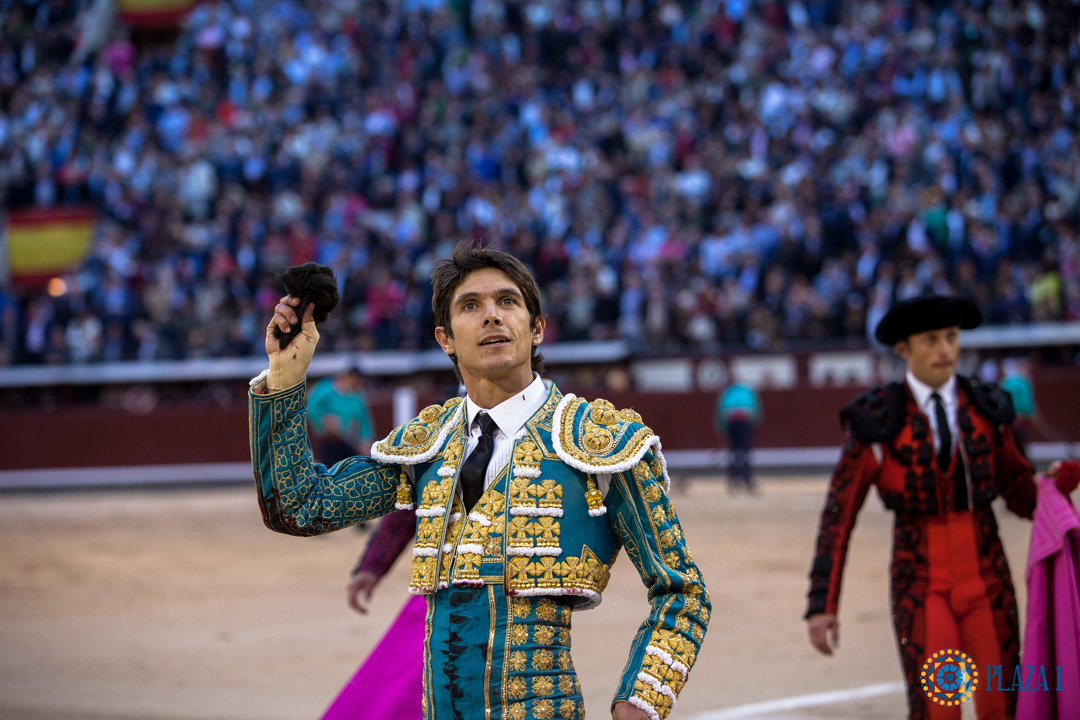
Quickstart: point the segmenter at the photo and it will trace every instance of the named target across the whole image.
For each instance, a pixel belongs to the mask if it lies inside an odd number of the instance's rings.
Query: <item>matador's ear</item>
[[[296,310],[298,316],[303,318],[308,305],[314,305],[313,318],[316,324],[323,323],[339,301],[338,285],[332,270],[329,266],[311,262],[291,267],[278,276],[290,296],[302,299]],[[275,326],[273,330],[274,337],[278,339],[280,348],[284,349],[301,330],[299,323],[285,333]]]

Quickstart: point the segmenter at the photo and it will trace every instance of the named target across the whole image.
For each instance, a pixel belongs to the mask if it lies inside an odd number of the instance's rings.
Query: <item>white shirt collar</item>
[[[919,407],[925,411],[932,405],[931,395],[936,392],[941,396],[944,404],[948,407],[954,406],[957,402],[956,383],[955,373],[939,388],[934,388],[919,380],[918,380],[909,369],[906,374],[906,379]]]
[[[490,415],[504,435],[512,438],[546,401],[548,390],[540,376],[534,372],[534,379],[525,389],[492,408],[485,411]],[[485,409],[478,406],[468,395],[466,399],[467,428],[471,429],[476,416]]]

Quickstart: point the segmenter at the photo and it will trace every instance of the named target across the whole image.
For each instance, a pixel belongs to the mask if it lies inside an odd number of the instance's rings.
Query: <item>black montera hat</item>
[[[962,297],[951,297],[936,295],[927,295],[907,300],[894,304],[877,326],[875,333],[876,340],[885,345],[891,345],[904,340],[913,334],[950,327],[958,326],[962,329],[972,329],[982,324],[982,314],[974,303]]]

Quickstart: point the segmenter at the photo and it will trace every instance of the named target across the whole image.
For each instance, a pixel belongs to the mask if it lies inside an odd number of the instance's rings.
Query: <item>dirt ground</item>
[[[301,539],[277,535],[263,528],[251,488],[0,496],[0,720],[261,720],[317,718],[377,641],[406,599],[407,563],[399,562],[377,591],[372,614],[363,618],[346,607],[344,585],[367,534],[350,529],[322,538]],[[889,621],[887,579],[891,519],[875,497],[868,500],[852,542],[841,609],[841,649],[833,659],[820,657],[808,644],[802,619],[807,571],[826,480],[822,477],[763,479],[760,496],[729,496],[722,483],[697,479],[673,499],[712,596],[714,615],[705,644],[673,718],[752,716],[777,720],[902,718],[903,697],[896,692],[860,700],[769,713],[716,711],[768,700],[900,681],[901,677]],[[616,564],[602,607],[575,616],[573,652],[591,719],[605,718],[631,637],[649,609],[637,574],[624,555]],[[1021,580],[1031,526],[998,508],[1002,535],[1015,577]]]

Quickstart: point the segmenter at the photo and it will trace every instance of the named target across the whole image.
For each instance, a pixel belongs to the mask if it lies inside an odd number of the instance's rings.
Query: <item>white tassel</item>
[[[404,504],[400,503],[395,503],[395,508],[398,510],[411,510],[415,507],[413,503]]]
[[[453,477],[455,474],[457,469],[454,467],[445,466],[444,464],[437,472],[437,475],[444,478],[449,477]]]
[[[667,665],[671,666],[675,661],[673,657],[667,652],[661,648],[649,644],[646,649],[646,654],[657,657],[663,661]]]
[[[661,683],[655,678],[641,670],[637,675],[637,679],[652,687],[657,692],[661,692]]]
[[[604,515],[608,512],[606,506],[602,506],[595,509],[590,509],[588,512],[589,515],[593,517],[599,517]]]
[[[507,548],[507,555],[528,557],[539,556],[547,556],[556,557],[562,554],[562,549],[558,547],[514,547]]]
[[[658,437],[654,451],[654,455],[661,464],[665,493],[670,492],[671,481],[668,473],[667,464],[662,452],[662,446]]]
[[[413,552],[414,557],[435,557],[438,553],[438,548],[418,547],[414,547]]]
[[[583,596],[589,601],[572,609],[576,612],[593,609],[601,604],[602,598],[600,594],[590,590],[575,588],[530,588],[517,590],[511,589],[507,592],[507,595],[523,597],[540,596]]]
[[[420,508],[416,510],[417,517],[442,517],[445,513],[445,508],[440,506],[428,508]]]
[[[449,522],[453,523],[459,521],[462,516],[460,512],[454,512],[449,517]]]
[[[645,701],[635,696],[631,696],[628,700],[629,703],[642,710],[649,716],[650,720],[660,720],[657,711]]]
[[[659,658],[667,665],[681,674],[684,682],[688,679],[688,668],[664,650],[650,644],[646,649],[646,653]]]
[[[476,512],[471,512],[468,517],[471,521],[475,522],[483,527],[492,527],[492,522],[488,518],[481,514]]]
[[[541,472],[540,468],[524,467],[519,466],[514,468],[513,473],[515,477],[526,478],[531,478],[533,479],[541,477]]]
[[[649,685],[657,692],[668,697],[672,700],[672,710],[677,706],[677,699],[673,691],[668,687],[659,682],[657,679],[644,672],[638,672],[637,679]]]
[[[467,553],[482,555],[484,554],[484,549],[482,545],[469,543],[457,545],[457,550],[458,554]]]
[[[563,508],[557,508],[520,507],[511,507],[511,515],[518,516],[540,516],[563,517]]]

